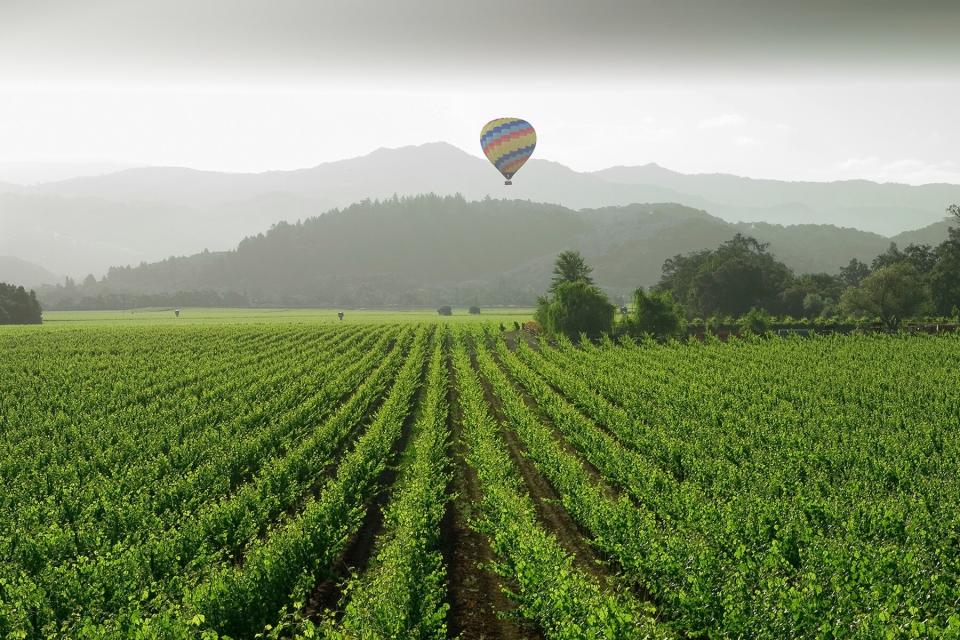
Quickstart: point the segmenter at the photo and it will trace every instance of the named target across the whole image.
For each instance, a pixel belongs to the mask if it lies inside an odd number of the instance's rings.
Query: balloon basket
[[[508,186],[512,185],[512,181],[510,180],[506,180],[504,184],[507,186]]]

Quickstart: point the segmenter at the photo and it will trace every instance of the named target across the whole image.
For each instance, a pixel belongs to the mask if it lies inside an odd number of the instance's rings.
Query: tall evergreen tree
[[[554,265],[551,291],[555,291],[560,284],[567,282],[572,283],[581,281],[589,285],[594,284],[591,275],[593,269],[587,264],[579,251],[571,250],[567,250],[560,253],[557,257]]]
[[[21,286],[17,286],[4,283],[0,283],[0,324],[40,324],[42,320],[41,308],[34,291],[27,291]]]

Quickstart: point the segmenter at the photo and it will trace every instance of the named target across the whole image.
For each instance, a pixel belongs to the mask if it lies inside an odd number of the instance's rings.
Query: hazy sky
[[[540,140],[536,155],[582,170],[654,162],[685,172],[723,172],[794,179],[866,178],[907,182],[960,181],[960,37],[960,2],[683,0],[590,1],[518,0],[503,2],[316,0],[0,0],[0,163],[97,161],[124,164],[155,164],[238,171],[296,168],[366,153],[376,148],[445,140],[479,156],[478,132],[487,119],[507,115],[523,117],[535,124]]]

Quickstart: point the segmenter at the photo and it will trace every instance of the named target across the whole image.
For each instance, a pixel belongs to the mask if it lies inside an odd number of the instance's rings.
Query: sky
[[[444,140],[479,156],[479,130],[489,118],[521,116],[536,126],[539,140],[536,155],[582,171],[654,162],[678,171],[799,180],[867,179],[912,183],[960,182],[960,129],[955,118],[960,100],[960,2],[861,0],[660,0],[610,1],[530,0],[470,2],[431,0],[139,0],[0,0],[0,171],[26,163],[80,163],[104,167],[158,165],[229,171],[292,169],[362,155],[375,149]]]

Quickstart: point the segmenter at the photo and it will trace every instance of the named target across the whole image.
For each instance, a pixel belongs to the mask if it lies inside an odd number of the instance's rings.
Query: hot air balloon
[[[489,121],[483,128],[481,132],[481,146],[488,159],[506,179],[505,184],[511,186],[513,176],[525,163],[532,155],[536,145],[536,133],[533,127],[527,121],[516,118],[500,118]]]

